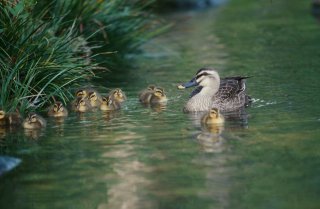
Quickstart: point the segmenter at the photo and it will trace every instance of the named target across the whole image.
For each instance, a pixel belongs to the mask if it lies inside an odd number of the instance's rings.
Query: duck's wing
[[[227,77],[221,80],[220,85],[219,91],[218,91],[217,95],[221,100],[230,99],[236,97],[241,94],[245,95],[245,91],[246,87],[245,83],[245,79],[250,77],[237,76],[235,77]]]

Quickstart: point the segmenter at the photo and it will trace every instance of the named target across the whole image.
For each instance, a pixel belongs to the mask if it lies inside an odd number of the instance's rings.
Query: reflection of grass
[[[144,8],[150,4],[142,0],[130,1],[122,0],[108,1],[62,0],[26,1],[20,0],[10,4],[6,1],[0,1],[0,66],[1,70],[0,79],[0,89],[1,93],[0,102],[0,107],[8,111],[13,111],[18,108],[21,112],[42,107],[47,104],[53,96],[65,102],[71,97],[70,89],[79,84],[86,82],[94,76],[93,71],[97,72],[98,65],[104,64],[108,66],[114,66],[115,60],[110,54],[116,53],[120,58],[127,54],[136,52],[139,46],[160,32],[165,28],[154,28],[160,24]]]

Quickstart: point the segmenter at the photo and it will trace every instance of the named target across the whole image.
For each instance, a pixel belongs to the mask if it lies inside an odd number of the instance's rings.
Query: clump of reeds
[[[134,52],[143,43],[159,32],[152,29],[158,24],[144,9],[149,3],[143,0],[128,1],[124,0],[103,1],[95,0],[69,0],[17,1],[0,0],[0,108],[10,112],[18,109],[23,113],[27,110],[41,108],[54,98],[66,102],[71,98],[74,86],[88,82],[94,75],[94,69],[101,69],[101,63],[112,63],[111,53],[122,55]]]

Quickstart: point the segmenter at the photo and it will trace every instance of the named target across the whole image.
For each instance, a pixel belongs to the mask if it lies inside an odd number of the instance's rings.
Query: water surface
[[[104,84],[109,88],[120,87],[126,92],[128,100],[121,111],[113,113],[96,112],[79,115],[73,113],[63,121],[48,119],[48,127],[42,131],[16,131],[1,130],[1,153],[22,159],[21,165],[14,170],[0,177],[0,208],[78,208],[116,209],[123,208],[302,208],[315,208],[319,205],[320,185],[319,171],[320,165],[319,138],[320,134],[319,127],[320,120],[319,109],[314,107],[314,102],[319,100],[318,94],[314,84],[294,76],[287,82],[282,82],[283,74],[291,70],[289,66],[297,60],[291,59],[282,60],[289,65],[280,71],[267,69],[263,62],[253,58],[250,68],[231,69],[229,62],[236,66],[241,66],[241,60],[233,60],[225,45],[215,34],[216,9],[206,11],[184,13],[166,17],[171,21],[177,22],[170,33],[161,36],[145,46],[146,52],[137,62],[128,73],[110,74],[111,79]],[[218,69],[222,77],[241,74],[254,76],[248,80],[248,92],[255,99],[255,103],[247,109],[245,117],[228,119],[223,127],[202,127],[193,115],[183,114],[181,110],[191,91],[177,91],[176,85],[192,78],[199,67],[212,66]],[[149,84],[154,84],[164,87],[169,98],[168,105],[164,108],[153,108],[141,106],[137,99],[138,92]],[[302,90],[295,82],[308,87]],[[319,76],[317,71],[310,73]]]

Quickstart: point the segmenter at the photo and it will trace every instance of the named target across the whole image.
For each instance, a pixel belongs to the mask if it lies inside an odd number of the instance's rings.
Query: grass
[[[71,99],[74,89],[81,84],[88,83],[98,73],[107,68],[115,68],[118,60],[123,61],[127,53],[136,53],[142,44],[162,31],[165,27],[158,27],[160,23],[152,14],[147,11],[150,2],[142,0],[131,1],[121,0],[108,1],[62,0],[25,1],[21,0],[10,3],[6,1],[0,1],[0,66],[1,70],[0,77],[0,90],[1,94],[0,101],[0,107],[8,112],[18,110],[22,113],[41,109],[56,99],[65,103]]]

